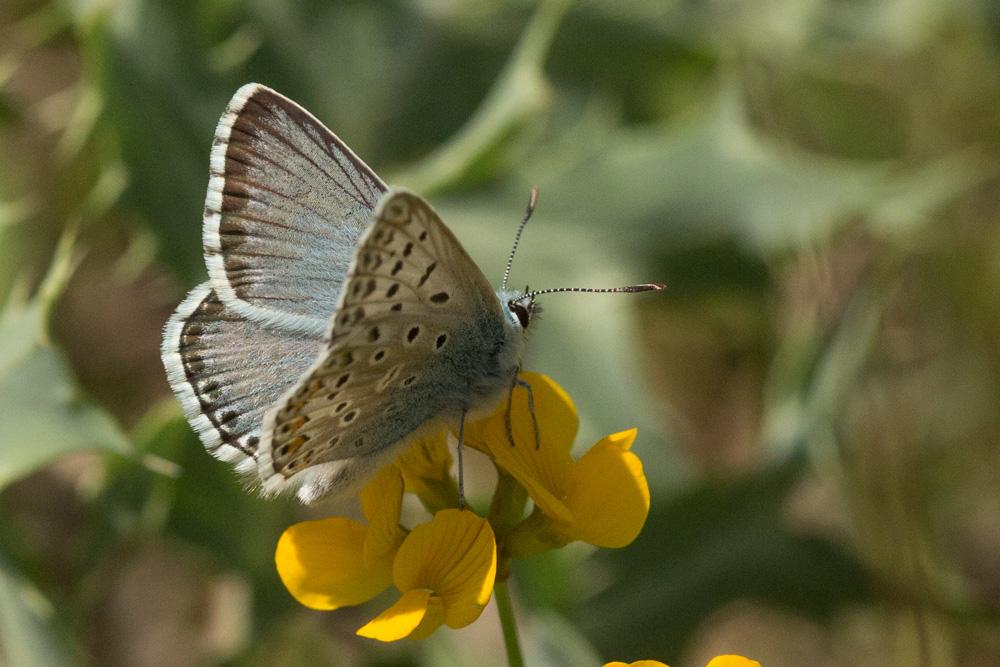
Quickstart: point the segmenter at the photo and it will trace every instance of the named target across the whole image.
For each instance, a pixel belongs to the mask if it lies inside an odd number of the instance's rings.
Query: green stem
[[[509,667],[524,667],[524,662],[519,643],[517,626],[506,581],[496,583],[494,593],[501,623]]]

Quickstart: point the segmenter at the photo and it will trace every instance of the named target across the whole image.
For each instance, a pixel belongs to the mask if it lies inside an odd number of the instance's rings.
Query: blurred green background
[[[530,345],[527,367],[554,376],[577,401],[583,422],[579,448],[606,433],[636,425],[653,498],[648,526],[632,546],[615,552],[573,547],[515,564],[513,591],[530,665],[572,665],[655,657],[685,667],[726,651],[750,655],[766,665],[1000,665],[1000,61],[1000,8],[989,0],[584,1],[547,3],[440,0],[361,2],[196,0],[1,0],[0,5],[0,665],[496,665],[504,655],[494,609],[464,631],[441,630],[429,641],[380,646],[352,634],[384,604],[322,614],[298,607],[281,586],[271,561],[278,534],[293,521],[336,511],[250,497],[228,467],[205,454],[170,395],[158,356],[161,325],[188,288],[205,279],[199,236],[213,129],[230,96],[242,82],[258,80],[301,102],[389,181],[424,192],[495,283],[532,184],[541,186],[540,202],[514,268],[513,283],[540,287],[664,280],[670,287],[656,296],[551,296]],[[472,496],[487,499],[492,489],[480,460]]]

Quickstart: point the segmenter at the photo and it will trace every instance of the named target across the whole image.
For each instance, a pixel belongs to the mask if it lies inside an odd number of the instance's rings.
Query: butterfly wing
[[[326,340],[326,349],[300,381],[266,416],[259,460],[265,491],[277,491],[298,483],[300,496],[306,503],[334,491],[351,489],[414,435],[454,417],[509,381],[514,368],[494,369],[496,352],[505,346],[508,334],[498,300],[485,278],[427,202],[412,193],[396,189],[384,196],[357,250]]]
[[[212,285],[221,300],[243,317],[293,330],[323,334],[335,306],[352,254],[376,203],[387,188],[378,176],[316,118],[294,102],[259,84],[246,84],[235,93],[217,127],[211,155],[211,175],[206,199],[203,236],[205,254]]]
[[[161,354],[171,387],[180,400],[186,416],[210,453],[219,458],[237,463],[238,470],[255,471],[263,415],[310,366],[323,346],[321,337],[310,334],[294,334],[249,321],[222,302],[208,282],[193,289],[166,324]]]

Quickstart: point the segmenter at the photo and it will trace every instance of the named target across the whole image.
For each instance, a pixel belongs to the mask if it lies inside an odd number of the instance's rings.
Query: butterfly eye
[[[512,301],[509,305],[510,310],[514,313],[523,329],[527,328],[530,322],[530,313],[528,308],[521,303]]]

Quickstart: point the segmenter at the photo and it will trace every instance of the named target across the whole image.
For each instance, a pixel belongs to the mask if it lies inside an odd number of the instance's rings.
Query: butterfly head
[[[534,296],[528,292],[527,286],[523,292],[501,289],[498,295],[506,311],[507,318],[510,323],[519,327],[522,331],[526,331],[533,320],[541,311],[541,305],[536,302]]]

